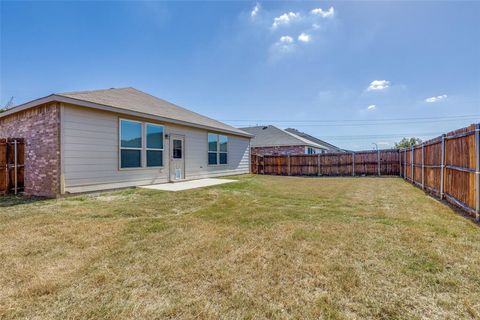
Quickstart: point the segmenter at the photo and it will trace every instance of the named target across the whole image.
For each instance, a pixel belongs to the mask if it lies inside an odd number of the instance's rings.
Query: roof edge
[[[4,112],[0,113],[0,119],[19,112],[44,104],[52,102],[58,102],[71,104],[94,109],[108,111],[123,114],[158,120],[188,126],[220,132],[227,133],[234,135],[250,138],[255,136],[246,132],[239,132],[218,128],[192,123],[191,122],[162,117],[146,113],[124,109],[107,105],[96,103],[55,94],[51,94],[47,96],[33,100],[17,106]]]

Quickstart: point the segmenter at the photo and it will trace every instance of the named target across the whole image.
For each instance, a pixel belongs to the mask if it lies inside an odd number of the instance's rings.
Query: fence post
[[[352,176],[355,176],[355,152],[352,152]]]
[[[415,182],[414,177],[414,146],[412,146],[411,149],[411,172],[412,170],[411,174],[412,182],[413,183]]]
[[[480,219],[480,124],[479,122],[476,126],[475,133],[475,137],[476,143],[475,141],[476,149],[476,173],[475,171],[476,178],[475,176],[476,182],[476,220],[479,221]]]
[[[422,143],[422,173],[421,171],[422,175],[422,189],[424,189],[424,171],[425,169],[424,164],[425,166],[424,161],[425,163],[424,158],[424,143]]]
[[[398,149],[399,159],[399,175],[401,178],[402,174],[402,162],[401,151],[402,150]]]
[[[380,159],[380,151],[377,146],[377,162],[378,172],[378,176],[382,175],[381,174]]]
[[[442,135],[441,146],[441,168],[440,187],[440,199],[443,199],[444,191],[444,176],[445,162],[444,157],[445,159],[445,134]]]
[[[17,168],[18,164],[18,158],[17,145],[17,141],[15,138],[14,143],[14,192],[15,196],[17,194],[18,186],[18,176],[17,178],[18,170]]]
[[[291,162],[290,155],[289,153],[287,158],[288,160],[288,174],[290,177],[291,173]]]
[[[320,166],[320,154],[318,154],[317,157],[317,176],[320,176],[321,175]]]
[[[407,179],[406,172],[407,165],[406,161],[407,159],[406,154],[407,150],[405,147],[404,152],[404,179]]]

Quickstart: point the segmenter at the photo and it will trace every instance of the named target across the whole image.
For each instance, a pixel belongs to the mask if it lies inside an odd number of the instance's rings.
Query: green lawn
[[[302,178],[246,175],[239,177],[237,183],[176,193],[136,189],[40,201],[17,198],[0,198],[0,318],[67,319],[193,318],[198,319],[319,319],[473,319],[480,316],[480,230],[478,226],[399,178]]]

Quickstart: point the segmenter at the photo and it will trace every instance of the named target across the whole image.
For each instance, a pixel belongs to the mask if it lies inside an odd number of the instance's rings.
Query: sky
[[[371,149],[376,142],[380,148],[388,148],[403,137],[415,136],[425,139],[480,121],[480,1],[316,1],[272,2],[268,1],[150,2],[107,1],[21,2],[0,1],[0,102],[3,107],[13,95],[15,106],[52,93],[118,87],[133,87],[237,127],[272,124],[282,128],[294,127],[346,149],[357,150]]]

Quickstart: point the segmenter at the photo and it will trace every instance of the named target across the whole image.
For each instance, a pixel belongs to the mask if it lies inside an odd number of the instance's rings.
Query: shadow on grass
[[[21,205],[28,204],[36,202],[48,200],[48,198],[39,197],[23,196],[19,195],[15,196],[11,195],[7,195],[3,196],[0,196],[0,208],[5,207],[12,207],[17,205]]]

